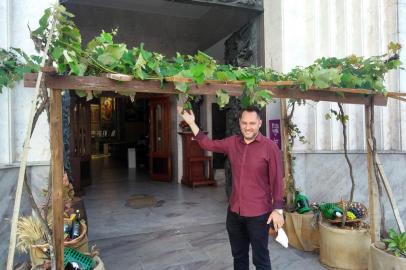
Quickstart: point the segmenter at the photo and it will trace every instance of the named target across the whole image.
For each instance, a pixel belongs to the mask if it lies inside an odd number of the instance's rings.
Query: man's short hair
[[[239,119],[241,119],[243,112],[256,112],[257,115],[260,120],[261,120],[261,116],[260,111],[258,107],[253,105],[251,105],[244,108],[239,111]]]

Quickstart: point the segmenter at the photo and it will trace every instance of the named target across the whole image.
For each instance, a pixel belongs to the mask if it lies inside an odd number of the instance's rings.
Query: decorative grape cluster
[[[367,216],[367,212],[366,207],[362,204],[358,202],[354,202],[352,203],[351,203],[348,209],[348,211],[354,214],[357,219],[361,219],[366,217]]]

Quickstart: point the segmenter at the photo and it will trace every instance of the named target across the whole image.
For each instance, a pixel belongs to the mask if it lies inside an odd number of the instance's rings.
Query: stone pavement
[[[162,270],[187,270],[192,269],[207,270],[232,270],[232,259],[225,224],[227,202],[224,190],[224,186],[191,188],[174,183],[163,183],[150,181],[147,174],[141,171],[129,170],[105,158],[92,161],[92,178],[93,184],[87,188],[84,198],[89,224],[89,241],[100,249],[100,255],[107,269]],[[291,248],[285,249],[271,239],[269,245],[273,270],[286,269],[316,270],[325,268],[320,265],[317,254],[301,252]],[[135,194],[153,195],[161,203],[156,207],[133,209],[125,206],[126,199]]]

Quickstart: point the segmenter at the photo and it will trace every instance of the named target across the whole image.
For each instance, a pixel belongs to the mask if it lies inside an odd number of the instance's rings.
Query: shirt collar
[[[258,142],[262,142],[264,138],[264,137],[261,133],[260,131],[259,131],[254,141],[253,142],[257,141]],[[240,142],[244,144],[245,144],[245,142],[242,134],[240,134],[239,137]]]

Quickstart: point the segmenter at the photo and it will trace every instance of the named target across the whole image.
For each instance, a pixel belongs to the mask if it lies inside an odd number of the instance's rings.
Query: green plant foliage
[[[229,95],[225,90],[221,89],[216,92],[217,100],[217,104],[218,104],[220,108],[224,108],[229,102],[230,95],[229,97]]]
[[[10,50],[7,50],[0,48],[0,93],[2,92],[2,88],[5,87],[9,88],[13,87],[15,82],[20,81],[23,77],[23,73],[38,72],[39,70],[39,64],[41,61],[40,57],[32,56],[30,57],[21,50],[16,48],[10,48]]]
[[[293,117],[296,106],[300,106],[305,104],[305,100],[295,99],[289,99],[287,105],[287,112],[288,114],[285,120],[285,126],[287,130],[288,137],[287,154],[287,158],[289,165],[289,172],[288,176],[285,176],[286,180],[286,191],[292,194],[292,201],[288,201],[286,205],[290,208],[293,208],[294,201],[294,197],[297,190],[294,177],[294,171],[296,158],[293,151],[293,147],[296,139],[303,144],[308,143],[305,137],[300,130],[297,125],[292,121]]]
[[[327,88],[332,86],[354,88],[363,88],[381,92],[385,91],[384,86],[384,76],[389,70],[398,69],[400,64],[398,53],[401,47],[398,43],[390,43],[386,54],[365,59],[361,57],[351,56],[341,59],[333,58],[322,58],[315,61],[313,65],[305,68],[297,67],[287,74],[283,74],[260,67],[235,67],[228,65],[218,65],[212,57],[200,51],[193,55],[184,55],[177,53],[175,57],[168,58],[158,53],[147,51],[142,43],[137,47],[128,48],[126,44],[114,42],[114,38],[117,33],[117,29],[107,32],[103,31],[83,47],[80,31],[71,19],[75,16],[70,13],[60,4],[46,10],[40,20],[38,28],[31,32],[31,36],[38,51],[43,51],[51,30],[51,25],[55,25],[55,30],[51,38],[48,64],[56,67],[58,74],[65,75],[88,76],[96,76],[102,73],[120,73],[130,75],[139,80],[159,79],[164,92],[165,80],[170,77],[190,79],[190,82],[181,80],[175,83],[175,87],[180,94],[188,96],[191,84],[201,85],[207,80],[220,80],[225,82],[238,80],[246,82],[240,101],[242,107],[253,105],[264,106],[272,100],[272,93],[268,90],[261,89],[260,83],[264,81],[292,81],[304,91],[310,88]],[[2,85],[10,85],[11,82],[21,78],[11,76],[9,72],[5,75],[6,69],[1,66],[0,81]],[[220,103],[224,106],[227,100],[223,94],[218,94]]]
[[[388,52],[382,55],[365,58],[352,55],[341,59],[333,57],[329,58],[323,57],[316,60],[314,64],[303,69],[299,68],[295,68],[288,74],[288,78],[298,83],[303,91],[311,88],[317,89],[330,87],[332,86],[346,88],[357,88],[368,89],[379,92],[385,92],[384,83],[384,76],[391,70],[399,69],[401,65],[399,58],[399,52],[402,45],[392,42],[388,46]]]
[[[332,119],[332,114],[335,118],[335,120],[339,121],[343,123],[344,123],[348,122],[349,118],[349,116],[344,114],[344,115],[337,111],[333,109],[331,109],[330,112],[325,114],[325,119],[328,120]]]
[[[406,232],[400,233],[395,232],[393,229],[390,229],[388,233],[390,238],[384,239],[383,238],[383,242],[387,244],[387,250],[395,255],[395,256],[400,257],[406,257]]]

